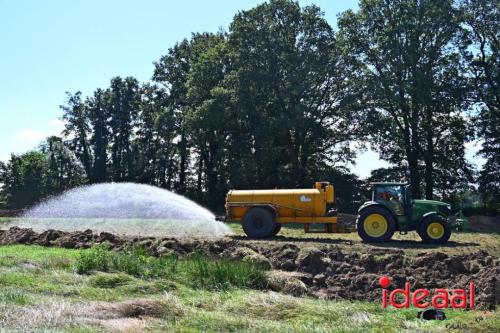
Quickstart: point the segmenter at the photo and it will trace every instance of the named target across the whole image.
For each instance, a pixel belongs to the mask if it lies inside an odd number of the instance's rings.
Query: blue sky
[[[23,0],[0,0],[0,160],[7,160],[11,152],[21,153],[33,148],[46,136],[60,133],[63,125],[59,119],[62,115],[59,106],[65,99],[65,91],[75,92],[79,90],[86,96],[99,87],[106,87],[113,76],[134,76],[144,82],[150,80],[153,70],[153,63],[178,41],[190,36],[192,32],[210,31],[215,32],[220,28],[226,29],[237,11],[250,8],[263,1],[237,0],[194,1],[190,0],[179,1],[77,0],[68,1],[60,0],[33,1]],[[331,25],[335,26],[337,14],[349,8],[357,9],[357,1],[299,1],[303,6],[314,3],[322,9]],[[359,156],[353,170],[361,176],[369,175],[370,170],[385,165],[374,152],[369,151]]]

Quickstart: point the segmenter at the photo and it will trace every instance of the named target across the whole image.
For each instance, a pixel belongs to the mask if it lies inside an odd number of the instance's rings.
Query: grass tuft
[[[24,291],[19,290],[15,289],[17,290],[11,290],[5,291],[0,293],[0,302],[10,304],[21,305],[21,306],[25,305],[29,305],[33,303],[33,301],[31,297],[23,292]]]
[[[132,281],[132,276],[122,273],[102,273],[102,272],[91,276],[89,282],[92,287],[103,288],[114,288],[125,285]]]
[[[136,247],[127,248],[120,252],[114,252],[100,245],[88,250],[82,250],[75,265],[76,271],[80,274],[86,274],[92,271],[110,272],[119,272],[128,274],[136,277],[149,279],[154,278],[166,278],[179,281],[197,288],[216,290],[226,290],[230,288],[258,288],[264,285],[265,277],[265,271],[262,267],[246,262],[223,259],[209,259],[200,253],[192,256],[180,259],[174,256],[169,256],[157,258],[148,255],[144,249]],[[116,277],[111,280],[110,274],[91,278],[92,283],[107,286],[116,282]]]
[[[110,259],[111,255],[108,246],[104,244],[99,245],[95,246],[88,250],[83,250],[81,251],[76,263],[76,271],[80,274],[85,274],[89,273],[94,270],[103,271],[108,271]]]

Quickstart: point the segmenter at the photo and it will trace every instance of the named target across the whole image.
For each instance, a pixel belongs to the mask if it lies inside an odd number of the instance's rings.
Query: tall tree
[[[238,12],[230,26],[229,44],[234,53],[233,85],[237,93],[238,108],[247,136],[245,167],[254,186],[304,186],[310,184],[312,171],[323,163],[335,164],[338,149],[343,149],[343,158],[349,160],[349,142],[359,128],[355,112],[344,107],[343,103],[348,100],[351,85],[345,79],[350,69],[341,57],[334,33],[317,6],[300,7],[296,1],[272,0],[247,11]]]
[[[189,108],[187,97],[187,84],[188,76],[192,66],[206,49],[210,48],[213,42],[221,38],[219,35],[207,33],[202,33],[198,34],[193,34],[190,40],[186,39],[169,49],[167,54],[161,57],[155,64],[155,68],[153,76],[153,80],[161,84],[166,90],[169,96],[167,102],[169,107],[174,110],[175,118],[177,127],[178,137],[176,145],[179,157],[179,163],[178,168],[179,178],[175,187],[178,192],[182,193],[186,191],[190,153],[189,133],[185,132],[185,116]]]
[[[364,94],[369,102],[366,107],[369,118],[375,126],[367,127],[371,130],[374,142],[384,158],[399,166],[403,166],[408,169],[410,181],[415,195],[420,197],[422,183],[425,183],[425,194],[430,200],[434,194],[436,167],[449,168],[449,165],[440,165],[436,158],[438,147],[445,145],[451,135],[456,139],[462,138],[461,146],[468,137],[464,133],[450,133],[456,130],[450,124],[461,122],[457,129],[464,128],[465,120],[461,112],[462,99],[465,89],[465,79],[461,77],[459,50],[453,45],[459,33],[460,15],[451,1],[397,0],[362,0],[358,11],[354,12],[350,10],[342,14],[339,20],[341,38],[346,45],[346,57],[363,71],[356,84],[365,86]],[[458,157],[462,161],[463,150],[460,150]]]
[[[482,148],[479,152],[486,160],[479,177],[480,189],[485,199],[500,202],[500,89],[499,85],[500,79],[500,64],[499,53],[500,47],[499,43],[500,39],[500,13],[498,3],[488,0],[466,0],[461,2],[464,16],[466,31],[466,43],[469,47],[465,48],[464,54],[469,66],[469,71],[473,79],[473,94],[474,106],[480,110],[477,119],[479,138],[483,140]]]
[[[212,46],[203,53],[193,65],[188,77],[188,91],[187,95],[190,106],[186,121],[186,128],[189,132],[192,143],[198,156],[198,169],[197,190],[198,194],[203,193],[202,184],[206,184],[206,191],[207,203],[209,207],[222,209],[221,204],[228,186],[224,176],[231,176],[226,167],[230,159],[227,143],[235,128],[235,116],[234,92],[224,86],[224,79],[231,70],[231,60],[227,44],[221,34],[220,39],[214,42]]]
[[[63,131],[63,135],[72,137],[72,143],[71,147],[78,159],[82,161],[86,173],[90,178],[92,174],[92,165],[93,163],[91,149],[89,143],[89,134],[91,129],[89,123],[89,117],[88,110],[82,100],[80,90],[74,94],[67,92],[67,100],[65,105],[61,105],[60,107],[63,111],[63,119],[65,122],[65,130]]]
[[[92,97],[86,99],[86,107],[88,111],[89,123],[91,129],[90,143],[92,147],[93,155],[93,167],[89,176],[92,182],[103,182],[108,180],[108,147],[110,140],[110,129],[108,124],[110,115],[109,100],[109,91],[105,91],[101,89],[97,89],[94,93]]]
[[[133,162],[134,158],[132,153],[131,144],[135,134],[134,130],[139,112],[140,96],[138,80],[132,77],[123,78],[116,77],[111,80],[111,84],[109,90],[109,113],[110,117],[109,124],[112,135],[111,148],[111,155],[113,175],[113,179],[117,181],[132,180],[134,176],[132,173],[133,169]]]

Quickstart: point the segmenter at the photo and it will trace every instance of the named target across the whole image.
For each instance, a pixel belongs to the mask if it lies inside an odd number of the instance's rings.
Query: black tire
[[[266,238],[274,236],[274,232],[276,228],[276,224],[274,221],[272,213],[267,209],[260,207],[254,207],[249,210],[244,216],[242,226],[245,233],[248,237],[253,238]]]
[[[438,214],[433,214],[424,218],[421,222],[418,228],[417,232],[425,243],[434,244],[442,244],[446,243],[449,239],[451,235],[451,227],[447,221],[443,217]],[[433,236],[430,232],[432,229],[431,223],[436,223],[442,226],[442,235],[437,234]]]
[[[280,232],[282,225],[281,223],[275,223],[275,227],[273,231],[272,236],[275,236]]]
[[[356,222],[358,234],[362,240],[366,242],[373,243],[378,243],[387,241],[391,239],[396,229],[396,224],[393,216],[384,208],[380,206],[369,206],[361,211],[358,216]],[[377,225],[375,228],[378,228],[379,224],[385,223],[387,227],[383,233],[379,235],[370,235],[369,231],[365,230],[365,220],[374,218],[374,214],[382,216],[386,221],[381,220],[378,224],[376,223],[372,225]],[[382,224],[380,227],[380,231],[384,231],[384,227]],[[368,220],[367,223],[371,223]]]

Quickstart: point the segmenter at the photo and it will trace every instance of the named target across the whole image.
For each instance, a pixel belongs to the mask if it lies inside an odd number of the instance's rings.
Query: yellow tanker
[[[263,190],[230,190],[226,197],[226,220],[240,221],[246,234],[251,237],[258,238],[264,238],[276,235],[280,230],[282,223],[303,223],[305,232],[310,232],[309,225],[313,223],[325,223],[325,232],[347,232],[351,231],[337,224],[338,220],[336,216],[328,216],[328,207],[335,202],[333,185],[327,182],[316,182],[312,189],[285,189]]]

